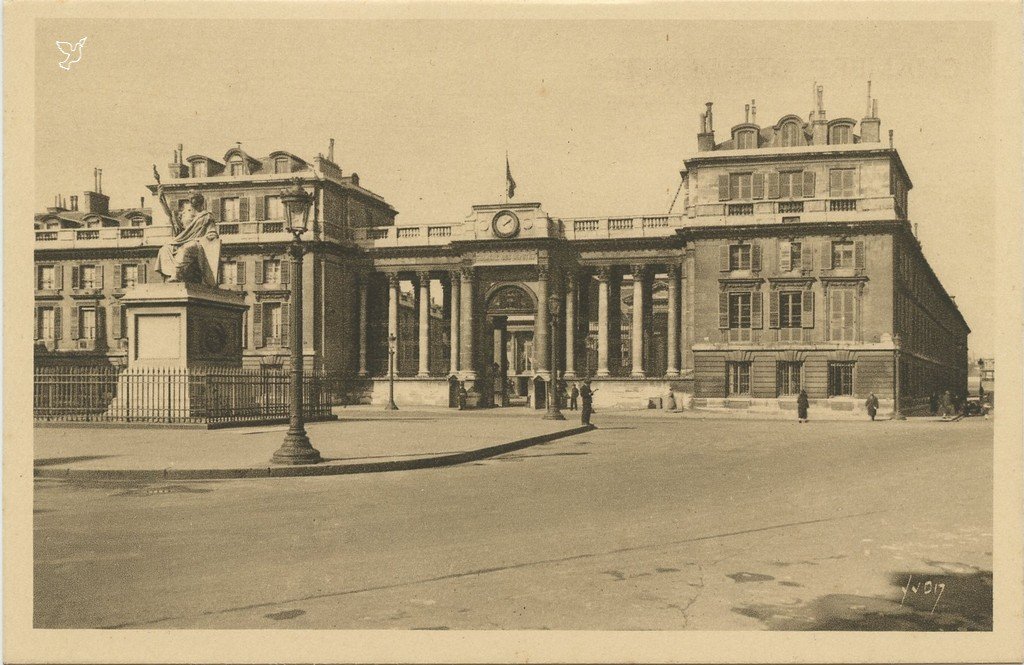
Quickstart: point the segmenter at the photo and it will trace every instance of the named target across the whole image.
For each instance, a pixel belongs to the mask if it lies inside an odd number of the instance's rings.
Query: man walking
[[[574,382],[571,389],[569,402],[570,410],[577,410],[578,406],[578,400],[580,393],[578,385]]]
[[[591,390],[589,381],[585,381],[579,391],[582,400],[581,421],[582,425],[591,425],[590,420],[592,412],[592,404],[593,396],[596,390]]]
[[[809,400],[806,391],[802,389],[799,394],[797,402],[798,414],[798,422],[803,423],[808,421],[808,416]]]
[[[879,402],[877,397],[872,392],[867,399],[865,404],[867,412],[870,417],[871,421],[875,421],[876,414],[879,406]]]

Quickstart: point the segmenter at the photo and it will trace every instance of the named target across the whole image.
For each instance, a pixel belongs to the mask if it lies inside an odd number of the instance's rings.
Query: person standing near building
[[[467,406],[468,397],[468,393],[465,386],[465,382],[461,382],[459,387],[458,394],[458,410],[465,410]]]
[[[582,402],[581,419],[581,423],[584,425],[591,425],[590,420],[592,412],[592,404],[593,396],[596,390],[591,390],[589,381],[585,381],[579,391]]]
[[[879,401],[877,397],[874,393],[871,393],[867,399],[865,404],[867,412],[873,422],[876,416],[879,405]]]
[[[570,410],[577,410],[578,406],[578,400],[580,393],[578,385],[574,382],[571,389],[569,402],[569,406]]]
[[[948,420],[954,410],[954,406],[951,391],[947,390],[943,394],[941,399],[942,415],[942,420]]]
[[[798,418],[798,422],[803,423],[808,421],[808,415],[809,401],[808,396],[805,390],[801,389],[797,400]]]

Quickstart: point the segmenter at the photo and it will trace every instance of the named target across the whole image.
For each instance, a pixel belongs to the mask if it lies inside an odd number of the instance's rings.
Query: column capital
[[[546,281],[550,279],[554,272],[549,265],[538,265],[538,279],[542,281]]]
[[[595,271],[595,275],[597,279],[601,282],[609,282],[613,275],[613,270],[611,266],[599,266]]]
[[[576,290],[579,279],[575,270],[570,270],[565,272],[564,279],[565,289],[568,294]]]
[[[680,277],[681,273],[681,266],[677,264],[668,264],[666,271],[669,278],[676,280]]]
[[[418,280],[421,284],[425,282],[429,283],[431,276],[431,272],[428,270],[421,270],[416,272],[416,276]]]
[[[468,281],[472,280],[475,276],[475,267],[466,265],[459,267],[459,273],[462,279]]]
[[[400,281],[399,274],[397,271],[386,271],[385,274],[388,281],[389,286],[393,288],[397,287]]]
[[[642,279],[646,276],[650,269],[646,264],[633,264],[631,267],[631,273],[635,279]]]

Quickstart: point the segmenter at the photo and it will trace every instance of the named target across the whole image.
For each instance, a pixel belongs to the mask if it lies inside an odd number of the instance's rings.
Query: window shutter
[[[801,319],[803,328],[814,328],[814,294],[812,290],[808,289],[802,292],[802,310]]]
[[[264,284],[264,271],[263,260],[259,258],[255,259],[254,280],[255,284]]]
[[[282,286],[290,284],[291,272],[291,260],[287,257],[280,259],[280,282]]]
[[[813,250],[811,244],[807,242],[802,242],[801,245],[800,257],[802,270],[809,272],[813,270]]]
[[[263,308],[262,303],[255,303],[252,308],[253,324],[253,344],[255,348],[262,348],[264,345],[264,334],[262,318]]]
[[[768,197],[771,198],[776,199],[780,197],[780,174],[777,172],[768,173]]]
[[[803,171],[803,197],[807,198],[811,198],[815,196],[815,173],[812,171]]]
[[[855,186],[854,182],[855,178],[855,169],[845,169],[843,172],[843,192],[844,196],[851,196],[855,195]]]
[[[76,289],[80,288],[80,277],[81,271],[79,266],[75,265],[76,266],[72,266],[72,283],[71,288]]]
[[[762,293],[759,291],[753,291],[751,294],[751,327],[755,329],[759,329],[763,328],[762,299]]]
[[[113,339],[120,339],[124,336],[122,322],[123,307],[119,303],[111,304],[111,313],[112,333]]]
[[[80,326],[81,306],[72,306],[71,309],[72,314],[71,327],[72,339],[76,340],[80,338]]]
[[[730,247],[727,243],[720,246],[720,271],[728,272],[730,268],[729,262],[730,256]]]
[[[115,263],[113,267],[113,289],[120,289],[122,285],[122,278],[123,266],[119,263]]]
[[[790,272],[793,268],[791,259],[792,257],[791,250],[792,246],[790,242],[786,241],[780,241],[779,246],[779,268],[780,272]]]
[[[720,292],[719,303],[719,328],[724,330],[729,328],[729,292]]]
[[[720,174],[718,178],[718,196],[720,201],[730,200],[729,185],[729,174]]]
[[[255,202],[254,221],[264,221],[265,217],[265,198],[262,196],[258,196],[255,198]]]
[[[769,314],[769,324],[770,328],[778,328],[780,324],[780,292],[776,290],[770,291]]]
[[[236,283],[239,285],[245,285],[245,262],[239,259],[236,263]]]
[[[59,264],[54,266],[54,288],[57,290],[63,290],[63,266]]]
[[[752,198],[757,199],[764,199],[765,173],[754,173],[752,177]]]
[[[34,341],[38,341],[41,337],[42,319],[42,308],[36,306],[34,310],[35,314],[34,337]]]
[[[95,265],[96,284],[99,289],[103,289],[105,287],[103,271],[103,265]]]
[[[281,314],[281,329],[280,342],[282,347],[288,347],[290,344],[290,339],[291,307],[290,303],[282,303],[280,308]]]
[[[95,339],[98,340],[106,340],[106,308],[98,304],[95,309],[96,322]]]
[[[855,268],[858,270],[865,270],[865,256],[864,241],[856,241],[854,245],[854,256]]]
[[[143,261],[138,266],[137,279],[138,283],[142,284],[146,283],[147,279],[147,262]]]
[[[830,184],[829,193],[830,197],[837,198],[841,196],[842,192],[842,171],[837,169],[830,170]]]
[[[62,316],[63,306],[54,306],[54,341],[62,339]]]
[[[833,258],[832,243],[829,239],[822,242],[822,259],[823,269],[832,270],[833,268]]]
[[[751,272],[760,272],[761,268],[762,259],[761,250],[761,244],[758,242],[751,242]]]
[[[239,198],[239,216],[238,218],[240,222],[249,222],[249,215],[250,199],[244,196]]]

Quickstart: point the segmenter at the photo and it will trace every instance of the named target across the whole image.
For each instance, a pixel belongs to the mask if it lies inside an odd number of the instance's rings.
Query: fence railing
[[[254,422],[285,421],[290,416],[291,378],[289,371],[224,368],[145,368],[131,369],[106,365],[37,367],[34,376],[34,419],[40,421],[150,423],[174,424],[195,423],[224,426]],[[330,417],[333,398],[331,382],[321,373],[305,372],[303,379],[303,401],[305,418],[312,420]]]

